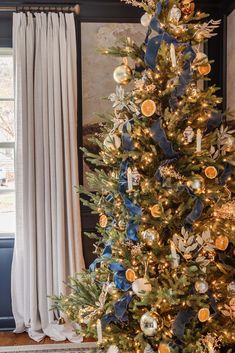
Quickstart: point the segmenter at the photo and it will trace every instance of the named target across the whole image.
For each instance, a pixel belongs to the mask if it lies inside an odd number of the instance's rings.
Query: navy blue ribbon
[[[167,32],[163,30],[158,19],[159,13],[159,11],[156,11],[155,15],[152,19],[147,33],[145,41],[147,45],[145,57],[145,64],[153,70],[155,70],[155,68],[157,64],[157,57],[162,41],[164,41],[168,44],[176,44],[179,42],[173,36],[168,34]],[[154,38],[149,39],[149,37],[152,32],[153,31],[154,31],[158,33],[158,35],[153,37]],[[157,3],[157,8],[159,7],[160,3]]]
[[[219,177],[219,184],[223,186],[226,185],[227,181],[231,176],[232,172],[232,168],[231,164],[227,163],[226,162],[224,169],[224,170]]]
[[[191,227],[193,223],[201,217],[204,207],[204,205],[202,199],[199,197],[197,197],[193,208],[189,215],[186,217],[185,222],[186,227]]]
[[[178,103],[178,98],[184,95],[186,89],[192,78],[193,72],[191,68],[192,63],[196,57],[196,55],[191,45],[189,43],[185,49],[184,49],[183,53],[186,57],[186,59],[184,63],[182,72],[180,76],[179,77],[179,82],[175,89],[171,93],[169,100],[169,104],[172,110],[176,110]]]
[[[133,150],[134,149],[133,142],[133,141],[130,135],[127,130],[127,123],[125,123],[123,127],[122,138],[122,147],[125,152],[129,152]]]
[[[122,324],[128,321],[128,308],[133,296],[129,293],[125,293],[123,297],[113,305],[113,312],[105,315],[101,318],[102,329],[104,329],[111,323],[118,324]]]
[[[138,239],[138,234],[139,222],[135,218],[140,216],[142,212],[140,206],[134,203],[126,196],[126,192],[128,187],[127,176],[127,170],[130,164],[130,160],[128,159],[124,161],[123,160],[120,167],[119,186],[119,190],[124,202],[125,207],[128,209],[129,213],[132,218],[128,223],[126,229],[126,235],[128,239],[136,242],[140,239]]]
[[[185,331],[186,325],[190,323],[190,322],[196,315],[195,311],[191,309],[187,309],[189,310],[183,310],[178,313],[172,325],[172,330],[174,334],[178,339],[182,339],[184,335]]]
[[[180,76],[179,77],[179,83],[175,89],[174,95],[177,97],[179,97],[183,95],[184,94],[187,87],[192,78],[193,73],[191,69],[191,64],[194,60],[196,57],[196,55],[191,45],[189,45],[184,49],[183,54],[185,57],[186,55],[186,59],[183,66],[183,70]]]
[[[92,263],[89,267],[89,269],[92,273],[93,272],[96,270],[98,264],[104,260],[104,258],[111,258],[112,254],[112,248],[110,244],[108,246],[107,244],[103,251],[102,256],[96,259]]]
[[[174,151],[172,144],[167,138],[165,131],[162,126],[162,120],[163,119],[159,118],[158,119],[154,121],[151,127],[151,135],[153,139],[159,146],[162,150],[166,157],[170,159],[174,158],[178,158],[178,153]]]
[[[170,45],[171,44],[177,45],[179,44],[178,40],[168,33],[162,28],[159,20],[158,19],[160,14],[162,10],[162,6],[161,2],[157,2],[156,7],[155,15],[151,21],[146,35],[145,42],[146,45],[145,64],[153,70],[155,70],[157,64],[157,60],[158,52],[163,41]],[[181,75],[179,77],[179,83],[171,94],[169,98],[169,103],[172,110],[176,109],[178,102],[178,97],[182,96],[185,92],[186,88],[191,80],[192,76],[191,64],[194,60],[196,58],[196,54],[189,43],[184,50],[183,53],[186,57]],[[150,35],[154,31],[159,35],[152,37],[154,38],[149,39]],[[169,2],[165,2],[166,6]]]
[[[122,264],[116,263],[111,263],[109,266],[110,270],[114,272],[115,273],[114,276],[113,280],[116,287],[117,288],[121,290],[126,291],[130,289],[131,288],[131,284],[126,280],[125,272],[126,274],[126,269]]]
[[[222,115],[219,111],[218,113],[213,112],[207,122],[207,125],[206,129],[205,134],[207,134],[213,131],[217,128],[219,128],[222,123]]]

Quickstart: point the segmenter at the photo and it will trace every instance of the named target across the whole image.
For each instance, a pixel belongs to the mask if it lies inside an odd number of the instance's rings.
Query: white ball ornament
[[[118,353],[119,351],[118,347],[115,345],[111,345],[108,349],[106,353]]]
[[[135,280],[132,285],[132,289],[135,294],[139,297],[143,297],[146,293],[148,293],[152,291],[152,286],[148,281],[146,278],[138,278],[140,279]]]
[[[111,134],[107,135],[107,136],[104,141],[104,146],[109,150],[115,150],[119,149],[121,145],[121,141],[120,137],[114,134]]]
[[[198,280],[195,284],[195,288],[197,292],[201,294],[205,294],[208,290],[209,288],[208,283],[203,279]]]
[[[151,21],[152,17],[150,14],[146,13],[141,17],[141,21],[140,19],[142,26],[147,27],[149,26]]]

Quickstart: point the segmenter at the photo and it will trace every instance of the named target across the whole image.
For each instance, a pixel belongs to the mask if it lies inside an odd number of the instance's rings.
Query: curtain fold
[[[16,323],[16,332],[28,331],[30,337],[37,341],[43,339],[46,335],[57,341],[68,338],[73,342],[80,342],[82,337],[76,337],[70,324],[59,326],[55,323],[54,313],[50,311],[51,303],[48,295],[66,293],[65,283],[69,276],[81,271],[84,267],[82,244],[79,197],[73,186],[79,185],[78,174],[77,116],[77,79],[76,56],[76,38],[74,18],[73,14],[39,13],[19,13],[13,15],[13,41],[16,105],[15,110],[17,123],[16,133],[16,234],[12,270],[12,299],[13,313]]]

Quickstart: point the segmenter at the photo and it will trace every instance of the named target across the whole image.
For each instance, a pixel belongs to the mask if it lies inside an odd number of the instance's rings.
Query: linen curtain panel
[[[67,338],[74,342],[82,341],[80,337],[76,337],[70,325],[57,326],[51,307],[51,301],[48,296],[65,292],[65,282],[69,276],[81,271],[84,267],[82,248],[79,199],[74,187],[79,184],[78,176],[77,135],[77,81],[76,58],[76,39],[74,18],[73,14],[39,13],[15,13],[13,19],[13,44],[14,58],[17,132],[16,145],[16,234],[12,270],[12,295],[13,313],[16,323],[16,333],[27,331],[32,339],[39,341],[47,336],[54,340],[63,340]]]

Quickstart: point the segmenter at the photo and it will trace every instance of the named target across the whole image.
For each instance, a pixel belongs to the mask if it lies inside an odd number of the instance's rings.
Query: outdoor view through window
[[[15,170],[14,166],[15,150],[14,102],[13,75],[13,61],[12,50],[8,49],[0,49],[0,236],[3,237],[13,236],[15,232]]]

